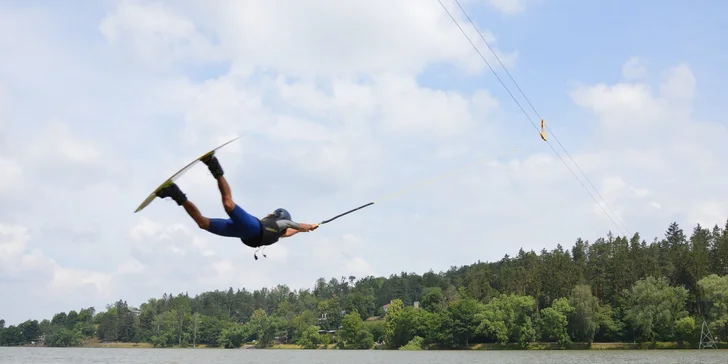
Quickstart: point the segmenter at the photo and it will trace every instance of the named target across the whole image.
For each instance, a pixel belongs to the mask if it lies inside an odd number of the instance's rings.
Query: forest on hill
[[[105,342],[145,342],[157,347],[181,347],[198,346],[236,348],[248,344],[263,348],[279,343],[294,344],[303,348],[386,349],[444,349],[465,348],[478,343],[491,343],[525,345],[535,342],[550,342],[565,346],[570,343],[619,342],[695,344],[699,339],[701,326],[705,321],[714,335],[724,341],[728,334],[728,221],[724,227],[705,228],[697,224],[688,235],[675,223],[670,224],[663,237],[648,242],[635,233],[631,238],[608,235],[591,242],[577,239],[570,250],[560,245],[550,251],[519,251],[496,262],[478,262],[437,273],[431,271],[421,274],[403,272],[386,277],[345,277],[317,280],[311,289],[293,290],[284,285],[252,291],[242,288],[205,292],[192,297],[185,293],[165,294],[160,298],[151,298],[136,308],[121,299],[98,312],[94,307],[58,313],[50,319],[30,320],[8,328],[0,319],[0,345],[79,346],[90,340]]]

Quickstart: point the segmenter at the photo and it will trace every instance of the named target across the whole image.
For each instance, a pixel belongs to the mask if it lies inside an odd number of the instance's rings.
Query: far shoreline
[[[420,349],[418,350],[441,351],[504,350],[514,350],[518,351],[529,350],[699,350],[699,344],[680,344],[676,342],[636,343],[617,343],[611,342],[589,343],[571,343],[562,348],[558,343],[542,342],[535,342],[523,347],[517,343],[501,344],[474,344],[462,349]],[[322,347],[315,349],[305,349],[295,344],[278,344],[265,348],[256,348],[253,343],[247,343],[236,349],[228,349],[203,345],[182,347],[175,346],[156,349],[204,349],[227,350],[350,350],[391,350],[378,347],[370,349],[337,349],[333,343],[326,348]],[[149,343],[113,342],[102,343],[98,342],[91,342],[67,348],[108,348],[131,349],[155,349],[153,345]],[[706,350],[723,350],[728,349],[728,344],[717,344],[717,348],[706,348]],[[52,348],[47,346],[33,345],[25,345],[20,347],[33,348]]]

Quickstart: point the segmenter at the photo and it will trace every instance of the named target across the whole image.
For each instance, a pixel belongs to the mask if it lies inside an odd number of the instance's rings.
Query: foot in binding
[[[219,160],[215,157],[214,151],[200,159],[206,165],[207,165],[209,170],[215,179],[223,176],[224,172],[220,164]]]
[[[158,197],[163,199],[168,197],[174,200],[178,205],[182,205],[187,199],[185,194],[181,190],[175,183],[169,183],[159,190],[156,194]]]

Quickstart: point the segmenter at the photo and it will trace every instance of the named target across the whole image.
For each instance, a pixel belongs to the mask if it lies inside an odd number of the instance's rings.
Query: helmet
[[[292,220],[292,218],[290,214],[287,210],[282,208],[279,208],[274,211],[274,215],[280,219],[291,220]]]

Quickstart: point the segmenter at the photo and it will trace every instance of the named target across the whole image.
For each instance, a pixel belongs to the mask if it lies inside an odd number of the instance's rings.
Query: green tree
[[[674,322],[688,315],[685,306],[688,294],[687,290],[683,287],[671,287],[667,279],[650,277],[637,282],[626,294],[626,303],[628,307],[625,311],[625,321],[634,331],[637,340],[642,341],[672,340],[675,332]]]
[[[346,303],[344,309],[348,312],[358,312],[363,319],[365,319],[375,314],[375,307],[376,299],[374,295],[365,293],[357,290],[348,295],[346,299]]]
[[[233,349],[240,348],[246,341],[250,334],[250,328],[245,325],[236,325],[238,324],[223,328],[220,335],[219,342],[220,346],[227,349]]]
[[[459,347],[465,347],[469,345],[472,338],[476,333],[479,323],[476,316],[483,310],[483,306],[473,299],[469,299],[465,298],[454,302],[448,307],[448,314],[449,314],[452,327],[452,336],[455,345]]]
[[[589,244],[580,238],[578,238],[571,250],[572,254],[571,255],[574,262],[575,277],[579,283],[585,283],[588,272],[587,252],[589,248]]]
[[[39,324],[37,320],[28,320],[18,325],[18,327],[21,333],[21,339],[22,343],[30,343],[38,340],[40,333],[39,328]]]
[[[380,320],[376,321],[365,321],[364,323],[368,330],[372,335],[374,341],[378,343],[384,342],[385,338],[385,323]]]
[[[309,330],[309,328],[317,323],[317,319],[313,311],[307,309],[295,317],[294,317],[291,323],[291,326],[293,330],[293,342],[297,343],[299,339],[302,335],[304,331]]]
[[[424,344],[424,340],[421,336],[416,336],[405,345],[399,348],[399,350],[419,350],[423,349]]]
[[[431,345],[440,348],[446,349],[455,348],[457,345],[454,339],[453,330],[453,324],[451,315],[447,311],[443,311],[432,313],[425,311],[421,311],[427,314],[423,314],[424,324],[424,330],[414,333],[410,339],[410,341],[416,336],[424,337],[424,345]]]
[[[541,337],[548,341],[557,341],[562,347],[571,342],[568,332],[568,318],[575,310],[569,303],[566,298],[559,298],[552,303],[552,306],[544,309],[540,312],[540,316],[538,320],[538,324]]]
[[[136,341],[138,336],[137,330],[138,326],[133,313],[130,310],[126,309],[121,312],[118,323],[118,340],[122,342],[132,342]]]
[[[728,275],[720,276],[716,274],[712,274],[698,281],[698,285],[702,293],[703,300],[702,302],[709,324],[709,328],[713,334],[723,338],[728,337]]]
[[[625,324],[621,320],[620,311],[615,311],[610,304],[607,303],[599,306],[597,316],[597,330],[595,334],[595,341],[603,341],[610,342],[617,341],[623,334]]]
[[[342,321],[342,327],[339,333],[339,337],[345,348],[356,349],[366,349],[371,348],[374,344],[373,336],[364,324],[357,311],[355,311],[345,315]]]
[[[597,298],[593,296],[589,285],[580,284],[574,287],[569,298],[569,305],[575,309],[569,315],[569,330],[570,334],[576,341],[592,343],[599,325],[599,303]]]
[[[354,340],[355,345],[355,349],[370,349],[375,345],[374,339],[372,333],[368,331],[366,327],[361,327],[356,333]]]
[[[502,295],[493,299],[485,305],[483,309],[476,317],[479,322],[477,331],[486,335],[495,341],[504,344],[511,342],[516,342],[524,346],[528,343],[536,340],[536,330],[533,324],[533,318],[536,308],[536,302],[534,298],[529,296],[509,295]]]
[[[439,287],[429,287],[424,290],[420,300],[422,308],[430,312],[438,312],[443,309],[444,305],[444,295],[442,289]]]
[[[71,347],[78,346],[80,343],[82,338],[81,334],[73,330],[70,330],[64,327],[60,327],[48,335],[46,339],[46,345],[53,347]]]
[[[714,335],[728,338],[728,224],[727,220],[723,229],[716,224],[711,231],[697,224],[688,238],[677,223],[670,224],[663,237],[649,242],[636,233],[629,238],[609,233],[593,242],[577,239],[572,248],[535,251],[521,249],[494,262],[477,262],[437,272],[430,270],[421,275],[405,271],[385,277],[346,277],[319,278],[311,289],[293,290],[283,284],[254,290],[230,287],[196,295],[165,293],[140,305],[139,311],[121,299],[111,303],[99,313],[92,307],[58,313],[42,320],[30,319],[13,327],[0,321],[0,345],[25,345],[45,335],[48,345],[74,346],[95,335],[102,341],[144,341],[159,347],[182,347],[199,344],[234,347],[254,339],[258,347],[269,347],[276,337],[310,347],[320,347],[338,338],[338,347],[369,348],[375,342],[383,342],[387,348],[429,348],[448,349],[486,342],[518,343],[522,345],[535,340],[598,342],[662,340],[689,343],[697,339],[697,327],[706,319]],[[321,335],[318,330],[339,331],[334,335]],[[393,303],[386,315],[383,305]],[[422,309],[413,308],[415,301],[420,301]],[[359,313],[359,319],[353,320],[353,312]]]
[[[712,272],[713,274],[722,275],[728,275],[728,221],[726,221],[724,229],[721,229],[716,225],[712,232],[710,248],[709,247]]]
[[[153,334],[150,339],[151,343],[156,347],[169,347],[174,346],[177,336],[177,321],[176,323],[177,314],[176,310],[169,310],[155,316],[153,323],[154,329]]]
[[[0,337],[0,342],[4,346],[15,346],[24,344],[22,332],[20,328],[14,325],[10,325],[2,330],[2,337]]]
[[[236,324],[224,321],[215,317],[201,315],[198,333],[199,343],[215,347],[223,346],[219,341],[223,330],[227,327],[235,326]]]
[[[543,251],[541,255],[540,273],[541,285],[540,295],[533,297],[542,298],[542,306],[549,306],[554,299],[568,296],[571,287],[578,283],[578,276],[577,269],[568,251],[564,251],[560,243],[553,251],[549,252]]]
[[[335,298],[331,298],[325,300],[319,301],[318,304],[317,311],[325,317],[325,321],[321,322],[321,327],[327,330],[334,330],[338,328],[341,324],[342,316],[342,309],[340,305],[339,300]]]
[[[344,316],[342,322],[342,326],[338,333],[340,340],[344,343],[346,347],[352,348],[356,346],[356,338],[358,331],[364,328],[363,322],[358,312],[354,311],[349,313]]]
[[[97,335],[102,342],[113,342],[118,340],[119,336],[119,325],[117,311],[117,307],[109,306],[106,312],[100,313],[97,317],[98,322]],[[55,317],[51,322],[52,325],[57,325],[62,326],[65,324],[55,323],[57,317]]]
[[[680,345],[689,344],[693,343],[695,339],[696,333],[696,323],[693,317],[687,316],[679,319],[675,321],[675,335],[677,340]]]
[[[601,302],[610,301],[613,290],[611,288],[611,277],[609,276],[611,248],[603,238],[599,238],[591,244],[588,253],[588,259],[589,263],[587,276],[595,295]]]
[[[298,345],[305,349],[315,349],[319,347],[323,342],[321,335],[317,332],[320,330],[320,327],[314,325],[310,325],[301,331],[300,336],[297,342]]]
[[[251,331],[256,341],[256,348],[264,348],[269,347],[273,344],[276,334],[282,326],[283,322],[280,318],[273,316],[268,316],[265,310],[259,308],[253,312],[249,323]]]
[[[51,324],[55,326],[62,327],[66,327],[67,325],[67,315],[65,312],[61,312],[56,314],[52,317]]]
[[[398,326],[402,325],[401,321],[402,313],[404,309],[404,305],[401,299],[396,299],[391,302],[385,316],[385,342],[388,347],[394,349],[402,345],[400,340],[398,340],[398,330]]]
[[[686,287],[692,294],[695,300],[691,302],[695,311],[700,312],[701,310],[700,303],[701,299],[698,284],[700,280],[709,274],[710,264],[710,258],[709,247],[711,238],[711,234],[710,230],[703,228],[698,224],[695,228],[690,238],[690,251],[686,254],[687,258],[686,267],[689,279],[686,283]]]
[[[408,342],[415,336],[425,337],[430,331],[428,317],[431,313],[420,309],[417,309],[412,306],[408,306],[403,308],[400,316],[395,327],[394,345],[398,347],[404,345]],[[451,336],[452,329],[452,325],[442,328],[448,330]],[[449,316],[447,312],[442,313]]]

